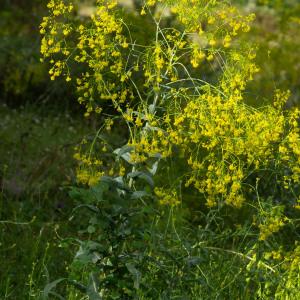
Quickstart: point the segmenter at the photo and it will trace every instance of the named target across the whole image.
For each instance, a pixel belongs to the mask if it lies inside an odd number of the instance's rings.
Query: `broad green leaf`
[[[152,187],[154,187],[154,182],[151,176],[148,174],[144,172],[140,171],[135,171],[137,172],[132,172],[127,174],[128,177],[131,178],[140,178],[144,180]]]
[[[98,292],[99,284],[99,283],[98,279],[97,279],[95,274],[90,274],[89,283],[87,288],[87,292],[86,292],[90,300],[102,300],[102,298]]]
[[[58,279],[46,285],[43,291],[42,296],[41,295],[42,300],[44,300],[48,299],[49,295],[52,291],[57,285],[58,284],[63,281],[67,279],[65,278],[62,278]]]
[[[139,289],[141,278],[141,274],[135,267],[132,263],[126,263],[126,266],[128,270],[131,274],[133,277],[134,283],[134,287],[135,289]]]

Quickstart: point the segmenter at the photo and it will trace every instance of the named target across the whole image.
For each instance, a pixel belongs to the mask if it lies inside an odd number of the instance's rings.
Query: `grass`
[[[72,205],[72,201],[68,198],[65,188],[74,181],[74,162],[72,158],[73,145],[80,140],[89,130],[88,124],[83,122],[81,116],[77,118],[66,113],[58,113],[55,108],[38,107],[36,104],[17,109],[12,109],[6,106],[0,106],[1,129],[0,134],[1,143],[0,152],[0,175],[1,183],[0,206],[0,255],[2,263],[0,275],[0,299],[36,299],[39,292],[49,280],[65,275],[66,266],[70,263],[70,253],[60,246],[59,234],[64,234]],[[70,235],[70,227],[67,231]]]

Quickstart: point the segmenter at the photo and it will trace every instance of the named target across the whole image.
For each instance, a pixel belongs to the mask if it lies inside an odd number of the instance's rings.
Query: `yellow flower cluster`
[[[96,185],[104,174],[105,173],[99,170],[103,164],[103,162],[98,159],[91,158],[91,157],[85,154],[81,154],[78,148],[76,146],[74,157],[79,163],[76,174],[77,176],[77,181],[82,184],[89,184],[87,185],[92,186]]]
[[[243,102],[242,94],[241,81],[246,82],[237,74],[236,83],[232,88],[232,93],[226,96],[223,92],[208,91],[197,97],[189,97],[186,103],[182,100],[179,112],[169,111],[165,118],[156,119],[155,127],[148,126],[148,129],[140,132],[139,138],[130,144],[135,150],[131,159],[136,163],[140,163],[160,153],[164,158],[181,153],[181,160],[185,160],[190,169],[184,175],[186,179],[186,187],[193,185],[205,197],[208,206],[214,206],[220,201],[240,208],[245,200],[245,190],[244,185],[249,174],[270,168],[285,170],[288,165],[292,172],[290,176],[285,175],[283,170],[278,175],[278,180],[291,180],[299,183],[299,150],[300,140],[298,134],[298,124],[299,114],[298,110],[288,113],[281,109],[270,106],[255,109],[248,106]],[[279,102],[284,103],[287,99],[287,93],[276,92],[275,105]]]
[[[111,150],[105,139],[100,139],[98,134],[91,144],[85,139],[83,139],[80,145],[74,148],[74,153],[73,158],[78,162],[78,166],[76,172],[76,176],[77,182],[84,185],[93,186],[98,184],[100,180],[104,175],[109,176],[120,176],[122,177],[126,175],[126,168],[121,160],[117,160],[119,161],[112,160],[112,153],[108,150]],[[106,132],[110,132],[113,122],[111,119],[107,119],[104,125]],[[105,160],[102,158],[105,157]]]
[[[179,20],[185,27],[187,32],[192,33],[197,33],[198,37],[194,38],[193,51],[191,61],[192,64],[196,69],[205,57],[209,61],[213,60],[217,55],[219,56],[222,49],[230,47],[233,39],[239,32],[247,32],[251,29],[249,24],[254,20],[255,16],[254,14],[246,16],[241,15],[236,8],[226,1],[211,1],[205,2],[198,0],[185,0],[175,2],[171,7],[171,11],[177,15]]]
[[[45,58],[49,58],[52,65],[49,72],[53,80],[57,77],[62,75],[66,77],[66,81],[71,81],[74,76],[76,79],[77,89],[79,96],[79,102],[86,106],[86,118],[93,111],[99,113],[103,110],[95,100],[98,99],[105,101],[109,100],[113,102],[115,108],[118,108],[120,104],[133,97],[131,92],[125,87],[125,82],[130,79],[132,71],[126,69],[124,65],[124,49],[127,49],[129,45],[124,35],[122,34],[123,26],[121,19],[116,17],[115,9],[117,5],[117,1],[113,0],[106,1],[102,0],[97,0],[97,8],[95,12],[91,17],[91,23],[84,23],[74,27],[73,23],[70,19],[70,14],[74,8],[72,4],[66,5],[62,0],[51,0],[48,5],[50,11],[50,15],[44,19],[41,25],[41,32],[44,36],[42,41],[41,52]],[[71,75],[69,65],[72,61],[90,71],[77,74]],[[62,53],[66,58],[61,58]],[[116,82],[120,82],[117,86]]]
[[[171,145],[168,140],[165,136],[164,130],[157,130],[148,128],[148,130],[140,133],[140,135],[135,136],[135,139],[128,144],[133,147],[134,151],[131,155],[131,161],[134,163],[139,163],[147,161],[150,157],[156,157],[165,158],[171,155]]]
[[[263,168],[272,162],[275,158],[274,146],[284,132],[284,119],[282,115],[272,109],[259,110],[255,111],[240,102],[240,96],[236,97],[232,95],[227,99],[217,94],[207,93],[188,103],[182,112],[174,118],[173,126],[168,129],[171,143],[181,146],[191,170],[186,186],[192,185],[202,193],[206,194],[207,204],[211,206],[216,205],[218,201],[223,199],[226,203],[239,207],[244,202],[243,189],[243,181],[248,175],[251,170]]]
[[[269,217],[271,218],[268,218],[265,224],[260,224],[259,227],[260,231],[259,240],[263,241],[265,240],[274,233],[278,232],[284,225],[285,227],[286,222],[285,218]]]
[[[300,246],[296,241],[296,245],[293,251],[286,252],[282,265],[284,269],[284,275],[280,279],[280,283],[277,287],[275,295],[276,299],[298,299],[300,295],[300,257]]]
[[[178,198],[176,191],[163,188],[155,188],[154,192],[157,197],[159,200],[159,202],[161,205],[176,206],[180,204],[180,200]]]
[[[43,36],[41,43],[41,51],[42,55],[46,58],[51,58],[50,63],[54,64],[51,72],[49,72],[52,80],[53,80],[62,74],[64,63],[60,61],[55,62],[52,58],[52,56],[61,53],[67,58],[70,53],[69,49],[66,46],[62,37],[69,35],[73,28],[67,22],[63,22],[56,20],[63,15],[65,18],[69,18],[72,13],[74,8],[73,4],[65,4],[65,1],[59,0],[50,0],[47,6],[50,11],[50,15],[46,17],[43,17],[43,21],[40,25],[40,32]]]
[[[276,175],[277,181],[282,181],[287,188],[292,183],[300,183],[300,159],[299,110],[287,112],[283,108],[289,94],[277,91],[273,106],[267,106],[256,109],[248,106],[244,100],[244,92],[248,83],[259,70],[254,62],[255,52],[251,47],[231,47],[232,40],[238,33],[248,31],[253,15],[243,16],[227,1],[174,0],[146,1],[144,10],[157,4],[170,8],[180,25],[172,29],[163,27],[158,19],[152,16],[157,29],[152,45],[139,45],[125,37],[124,28],[130,32],[129,26],[124,25],[115,0],[97,0],[97,10],[88,21],[76,24],[70,20],[73,6],[60,0],[51,0],[49,4],[50,16],[43,19],[40,32],[45,35],[42,42],[42,53],[52,64],[49,72],[53,80],[62,74],[68,80],[75,79],[80,102],[86,107],[86,117],[93,111],[100,113],[104,107],[115,108],[114,114],[119,116],[128,127],[128,144],[131,148],[129,163],[137,169],[151,159],[171,158],[170,161],[180,160],[184,170],[177,176],[185,179],[185,187],[193,188],[206,200],[206,204],[211,207],[221,203],[241,207],[247,198],[249,191],[248,178],[265,170],[272,170]],[[104,173],[100,162],[81,155],[76,158],[82,163],[77,176],[82,183],[94,184]],[[212,60],[218,53],[222,73],[216,80],[214,85],[204,81],[201,76],[191,75],[193,67],[198,67],[203,59]],[[160,189],[155,190],[162,203],[169,203],[173,205],[176,198],[171,189]],[[105,173],[124,176],[126,171],[123,166],[118,172],[113,167],[105,166]],[[78,73],[71,67],[74,63],[80,66]],[[274,223],[273,233],[281,225]]]

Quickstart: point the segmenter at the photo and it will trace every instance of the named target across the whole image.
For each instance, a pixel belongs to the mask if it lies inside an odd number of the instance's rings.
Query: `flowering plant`
[[[239,207],[248,199],[253,199],[250,183],[253,179],[269,169],[277,185],[287,188],[299,182],[299,164],[300,155],[298,125],[299,110],[285,112],[284,105],[288,98],[288,93],[276,91],[274,105],[257,109],[247,106],[243,100],[243,94],[247,84],[258,70],[254,62],[255,50],[248,45],[239,45],[235,38],[240,31],[248,32],[253,15],[243,16],[232,6],[223,1],[209,1],[207,5],[199,1],[146,1],[141,11],[142,15],[149,14],[157,31],[150,45],[141,45],[130,37],[130,28],[123,21],[116,1],[97,1],[96,10],[90,21],[80,24],[73,16],[74,5],[70,2],[51,0],[48,5],[51,14],[42,21],[41,32],[44,36],[41,51],[45,58],[49,59],[51,66],[49,73],[52,79],[62,75],[69,81],[73,80],[76,84],[80,102],[86,107],[86,118],[93,112],[107,116],[107,110],[113,110],[112,117],[106,117],[107,128],[117,119],[127,124],[129,139],[125,145],[131,158],[120,164],[119,174],[132,169],[138,170],[149,160],[181,159],[185,165],[184,170],[171,186],[174,203],[178,203],[176,195],[176,182],[184,182],[186,187],[194,187],[210,207],[223,203]],[[114,166],[102,168],[103,162],[99,159],[77,153],[76,158],[82,162],[77,174],[79,181],[93,185],[104,174],[117,174]],[[212,67],[222,70],[214,83],[206,82],[201,75],[201,67],[208,62]],[[172,13],[175,19],[173,28],[164,27],[164,17]],[[73,64],[82,65],[80,69],[73,70]],[[157,4],[156,11],[150,8]]]
[[[43,36],[41,50],[44,57],[50,64],[49,74],[53,80],[60,76],[77,87],[78,100],[85,108],[85,118],[95,114],[103,121],[103,125],[90,145],[85,140],[76,150],[75,158],[79,161],[77,177],[79,183],[93,187],[108,177],[131,188],[137,198],[152,197],[160,204],[169,207],[194,205],[200,202],[210,209],[238,209],[251,208],[248,216],[259,215],[253,222],[258,230],[258,241],[265,241],[290,223],[290,218],[285,214],[295,215],[299,206],[300,160],[299,109],[285,110],[285,104],[289,97],[289,91],[275,90],[272,105],[255,108],[248,106],[244,99],[248,84],[259,70],[255,63],[255,47],[239,40],[238,35],[248,33],[254,14],[244,15],[227,1],[148,0],[143,2],[139,14],[152,25],[153,36],[147,37],[145,44],[132,34],[133,28],[124,21],[123,11],[116,0],[96,0],[95,10],[88,21],[76,16],[76,8],[73,1],[59,0],[49,0],[49,16],[44,17],[40,30]],[[111,131],[121,128],[126,139],[112,145],[100,134]],[[208,68],[215,75],[207,79],[204,74]],[[275,208],[260,203],[272,200]],[[184,200],[193,198],[192,204]]]

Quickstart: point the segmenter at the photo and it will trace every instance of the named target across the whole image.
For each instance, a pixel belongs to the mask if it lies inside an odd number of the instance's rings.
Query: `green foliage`
[[[49,16],[41,18],[37,15],[26,24],[21,20],[29,13],[25,1],[6,1],[1,14],[1,35],[0,64],[4,71],[0,81],[2,88],[1,97],[12,104],[39,95],[44,103],[59,93],[46,77],[45,65],[38,64],[37,31],[32,29],[37,19],[41,19],[42,54],[49,63],[50,78],[64,77],[63,92],[73,86],[92,128],[74,114],[62,113],[63,106],[33,108],[29,106],[15,110],[1,105],[0,112],[1,123],[0,176],[1,185],[0,214],[0,251],[5,272],[0,274],[0,299],[95,299],[256,299],[295,300],[300,298],[300,248],[299,243],[300,197],[300,156],[299,109],[287,109],[291,102],[296,102],[298,93],[297,38],[299,18],[297,1],[231,1],[238,3],[237,9],[227,1],[150,0],[138,1],[129,9],[112,0],[81,3],[70,0],[49,0]],[[35,14],[46,13],[37,0]],[[256,19],[249,34],[250,24],[254,18],[255,11]]]
[[[0,105],[1,128],[0,135],[1,141],[0,158],[1,166],[0,173],[2,185],[2,189],[14,196],[21,197],[26,193],[40,194],[57,188],[58,185],[62,185],[71,181],[71,177],[73,172],[74,164],[68,157],[72,156],[73,148],[87,131],[88,125],[83,123],[79,127],[77,124],[78,117],[71,116],[69,112],[61,113],[57,114],[57,108],[48,106],[42,109],[35,105],[26,106],[17,110],[12,109],[4,105]],[[67,161],[67,164],[60,165],[62,161]]]
[[[57,108],[46,106],[38,107],[31,104],[17,110],[4,105],[0,105],[0,137],[1,141],[0,154],[0,257],[2,265],[0,275],[0,299],[37,299],[40,292],[47,282],[66,274],[66,269],[70,261],[71,249],[60,248],[58,234],[72,234],[66,221],[73,205],[62,187],[74,181],[73,174],[74,163],[72,159],[73,147],[88,131],[88,125],[83,122],[78,123],[79,118],[74,115],[71,117],[68,111],[57,113]]]
[[[293,249],[275,249],[282,243],[279,236],[275,236],[266,243],[260,241],[258,230],[252,220],[257,215],[257,211],[252,209],[233,212],[226,209],[221,210],[217,209],[199,213],[197,221],[187,221],[189,214],[181,209],[162,209],[152,201],[153,195],[148,195],[138,199],[133,199],[134,192],[119,179],[103,178],[99,184],[88,189],[72,188],[69,195],[78,203],[73,213],[72,222],[79,222],[82,228],[76,241],[71,239],[69,244],[76,242],[78,249],[70,268],[68,277],[61,282],[67,282],[68,290],[65,299],[81,299],[85,294],[91,299],[204,299],[216,298],[253,299],[268,299],[276,294],[276,299],[294,292],[296,297],[287,299],[297,299],[296,283],[297,271],[290,269],[289,264],[296,266],[298,248]],[[277,262],[284,251],[291,251],[285,260],[285,266],[279,266]],[[56,292],[54,284],[49,292],[49,284],[43,292],[51,294]],[[284,282],[290,282],[289,290],[284,286]],[[68,239],[61,242],[68,246]]]

